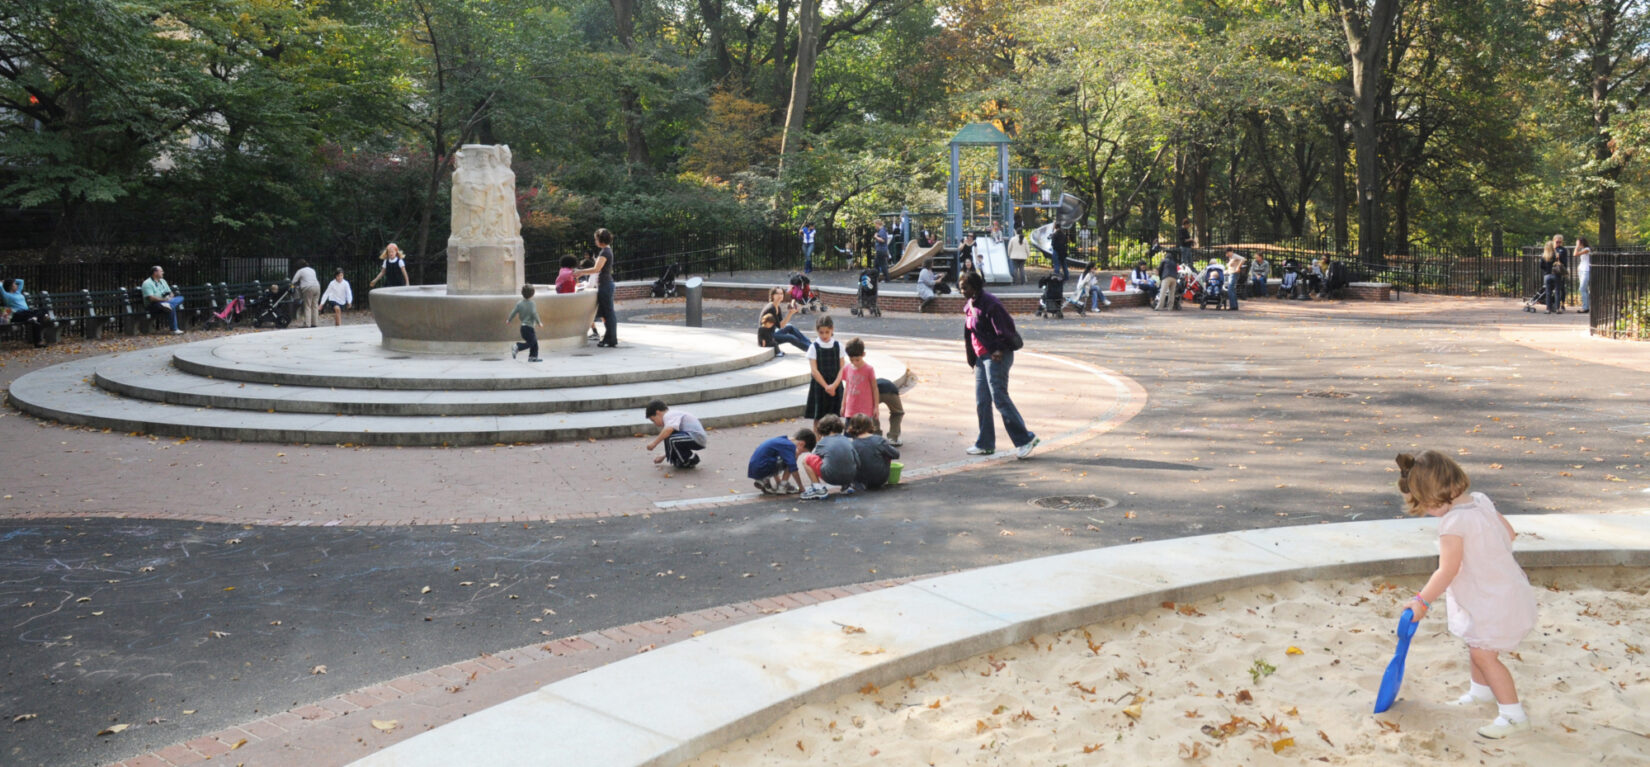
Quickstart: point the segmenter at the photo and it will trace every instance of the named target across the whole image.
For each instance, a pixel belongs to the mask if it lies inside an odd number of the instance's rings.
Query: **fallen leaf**
[[[39,714],[33,713],[23,714],[15,716],[11,721],[15,723],[32,720],[37,718]]]
[[[1379,725],[1383,728],[1395,733],[1400,732],[1400,725],[1395,722],[1384,720],[1376,720],[1378,725]]]
[[[1140,719],[1142,715],[1142,707],[1138,703],[1124,708],[1121,712],[1130,718],[1136,720]]]
[[[1304,651],[1295,646],[1289,646],[1286,650],[1286,655],[1294,656],[1303,655]]]
[[[424,586],[421,590],[420,594],[429,594],[432,590],[430,586]]]
[[[1236,702],[1243,703],[1252,703],[1253,699],[1252,694],[1247,690],[1241,690],[1236,693],[1235,698]]]
[[[1283,738],[1273,742],[1271,746],[1274,753],[1279,753],[1286,748],[1296,745],[1294,740],[1291,736],[1290,738]]]
[[[942,702],[940,699],[936,699],[936,700],[927,706],[927,708],[932,709],[940,709]]]
[[[310,673],[313,675],[323,675],[327,673],[327,666],[323,665],[317,665],[312,668]]]
[[[399,727],[398,720],[371,720],[371,725],[375,728],[383,732],[391,732]]]
[[[1323,730],[1318,730],[1317,734],[1319,738],[1332,747],[1334,747],[1334,743],[1329,737]]]
[[[117,734],[124,731],[129,728],[129,724],[121,723],[123,724],[116,724],[98,732],[97,735],[102,736]]]
[[[241,747],[245,745],[248,741],[245,739],[240,739],[229,747],[231,751],[236,750]]]
[[[1104,744],[1097,744],[1085,745],[1083,748],[1083,753],[1086,754],[1094,753],[1102,748]]]
[[[865,629],[861,627],[844,624],[839,624],[843,633],[849,635],[866,633]]]

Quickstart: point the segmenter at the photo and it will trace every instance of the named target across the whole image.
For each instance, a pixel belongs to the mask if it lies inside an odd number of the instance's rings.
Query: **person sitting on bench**
[[[172,335],[181,335],[182,331],[179,326],[177,312],[185,300],[181,297],[175,295],[164,277],[164,269],[157,264],[151,268],[150,277],[142,283],[141,290],[149,312],[158,319],[164,319],[169,322]]]
[[[7,279],[0,291],[0,297],[5,308],[11,311],[9,322],[13,324],[27,324],[31,342],[37,349],[46,346],[43,337],[45,327],[49,322],[44,311],[38,310],[31,310],[23,293],[24,279]]]

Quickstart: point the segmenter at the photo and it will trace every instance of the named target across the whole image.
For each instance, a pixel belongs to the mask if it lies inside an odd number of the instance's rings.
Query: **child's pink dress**
[[[874,418],[879,401],[875,373],[871,365],[866,364],[856,367],[849,362],[844,368],[842,409],[841,416],[845,419],[857,414],[863,414]]]
[[[1464,640],[1471,648],[1498,651],[1511,651],[1535,625],[1537,609],[1534,593],[1525,574],[1512,555],[1512,542],[1492,502],[1484,494],[1476,492],[1444,514],[1438,528],[1438,535],[1456,535],[1463,540],[1463,557],[1460,571],[1445,592],[1449,631]]]

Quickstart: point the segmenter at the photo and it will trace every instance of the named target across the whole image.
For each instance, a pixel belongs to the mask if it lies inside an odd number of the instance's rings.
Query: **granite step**
[[[528,389],[461,390],[449,391],[424,389],[394,390],[241,382],[192,375],[168,364],[173,358],[168,350],[160,349],[117,355],[95,368],[94,380],[100,388],[128,397],[176,405],[250,411],[350,415],[450,416],[471,415],[515,415],[556,412],[584,412],[640,408],[655,398],[674,405],[746,396],[806,385],[810,371],[802,355],[794,355],[735,370],[670,380],[605,385]],[[892,358],[872,356],[871,363],[879,370],[902,375],[904,367]]]

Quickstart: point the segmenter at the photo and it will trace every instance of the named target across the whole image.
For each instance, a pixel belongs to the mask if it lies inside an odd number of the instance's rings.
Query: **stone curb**
[[[464,763],[597,766],[672,765],[764,729],[800,705],[825,702],[869,684],[879,686],[1035,636],[1147,610],[1163,601],[1188,601],[1267,582],[1425,573],[1436,565],[1435,519],[1399,519],[1239,532],[1112,547],[1019,562],[924,580],[763,618],[594,669],[414,737],[353,763],[362,767],[445,765]],[[1519,559],[1525,567],[1650,565],[1650,515],[1525,515],[1517,517]]]
[[[520,670],[530,664],[594,654],[602,650],[618,650],[639,655],[710,631],[805,606],[898,586],[933,576],[914,576],[815,589],[725,605],[554,639],[414,673],[321,700],[109,764],[107,767],[164,767],[196,763],[263,741],[302,740],[311,728],[341,716],[366,712],[431,691],[446,692],[469,685],[489,675]],[[389,744],[413,736],[419,723],[401,721],[396,732],[380,743]],[[432,714],[433,726],[464,716],[467,711],[453,709]],[[363,716],[360,731],[370,731],[369,716]]]

